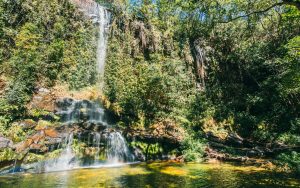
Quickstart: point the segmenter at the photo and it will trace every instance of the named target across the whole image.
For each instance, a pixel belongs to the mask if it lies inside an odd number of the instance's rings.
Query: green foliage
[[[293,151],[294,152],[280,154],[277,158],[277,163],[282,166],[287,165],[288,165],[289,168],[294,170],[298,172],[299,174],[300,172],[300,153],[295,152]]]
[[[54,159],[60,156],[61,155],[62,149],[59,149],[55,150],[51,152],[46,153],[45,156],[46,159]]]
[[[114,105],[119,107],[119,113],[125,122],[130,124],[136,122],[143,122],[142,124],[146,126],[161,118],[176,118],[185,117],[189,103],[189,99],[194,92],[194,87],[193,74],[187,66],[184,60],[180,58],[178,49],[172,49],[168,44],[173,43],[173,38],[170,36],[165,36],[166,44],[157,37],[163,35],[170,31],[159,30],[159,24],[157,19],[147,14],[149,21],[145,22],[140,22],[136,17],[137,12],[130,15],[124,12],[119,15],[117,14],[113,22],[112,29],[113,34],[109,40],[109,44],[107,62],[105,73],[105,86],[104,90],[107,97]],[[124,25],[133,24],[135,26],[126,31]],[[134,11],[147,11],[142,6],[141,10]],[[138,37],[135,32],[140,32]],[[129,19],[131,15],[133,20]]]
[[[5,132],[4,131],[8,126],[10,121],[11,122],[13,120],[12,118],[16,111],[18,111],[18,107],[14,105],[9,104],[8,101],[2,98],[0,98],[0,128],[1,132]]]
[[[36,109],[30,109],[32,110],[28,111],[28,115],[32,116],[33,117],[38,117],[47,115],[51,115],[49,114],[51,113],[42,109],[38,109],[34,108]]]
[[[278,141],[287,145],[295,146],[299,146],[300,144],[300,136],[296,134],[286,133],[285,133],[281,135],[277,138]]]
[[[14,160],[16,157],[16,155],[14,151],[10,148],[6,148],[0,151],[0,161],[7,161]]]
[[[117,103],[122,108],[124,115],[133,117],[142,114],[149,120],[167,116],[167,114],[174,113],[186,103],[186,99],[181,94],[185,89],[189,89],[187,85],[188,83],[185,77],[175,77],[182,72],[180,64],[174,62],[170,63],[166,62],[159,64],[153,64],[149,65],[145,63],[133,64],[117,66],[118,70],[110,73],[114,74],[109,76],[108,85],[106,88],[107,94],[113,102]],[[115,76],[119,79],[114,80]],[[124,75],[121,77],[117,76],[119,75]]]
[[[142,150],[140,151],[142,151],[144,155],[148,155],[148,159],[152,158],[156,155],[162,154],[163,153],[163,149],[160,145],[159,143],[151,144],[142,142],[134,141],[135,142],[131,142],[130,145],[132,147],[136,147],[140,149]]]
[[[299,43],[300,11],[295,7],[287,4],[275,5],[273,1],[213,1],[209,0],[201,1],[171,1],[160,0],[155,2],[145,1],[139,1],[129,5],[128,9],[116,10],[112,26],[105,77],[106,86],[105,93],[113,104],[119,107],[119,113],[127,123],[145,126],[160,118],[170,118],[188,121],[179,121],[187,130],[191,131],[191,135],[215,129],[224,133],[235,132],[242,136],[263,142],[279,140],[289,144],[296,144],[299,133],[299,86],[300,82],[299,75]],[[195,159],[201,157],[202,143],[192,136],[185,141],[184,150],[187,158]],[[196,80],[201,87],[196,90]],[[116,7],[121,5],[115,2]]]
[[[190,107],[189,108],[188,117],[193,123],[193,127],[197,129],[198,128],[199,129],[207,120],[207,119],[215,117],[216,110],[215,108],[209,100],[207,100],[208,97],[206,96],[204,92],[199,92],[192,98]]]
[[[15,143],[17,143],[25,140],[27,136],[27,133],[23,130],[21,126],[20,126],[16,123],[12,124],[9,128],[10,129],[5,130],[4,135],[5,136],[8,138],[9,138]]]
[[[282,12],[278,14],[275,9],[270,9],[266,15],[255,13],[234,20],[234,18],[246,13],[256,12],[272,5],[271,1],[262,2],[256,1],[250,6],[248,1],[242,1],[238,3],[234,1],[221,1],[217,5],[202,3],[199,8],[207,6],[209,8],[203,12],[212,16],[202,21],[190,19],[185,22],[198,22],[196,26],[192,23],[190,29],[192,32],[190,37],[192,40],[201,41],[199,47],[205,52],[209,63],[206,63],[205,96],[201,102],[196,101],[198,106],[199,112],[195,110],[192,115],[196,122],[206,118],[201,113],[214,109],[213,119],[219,122],[232,116],[234,120],[233,131],[238,132],[241,136],[258,139],[264,141],[275,139],[278,134],[291,130],[293,123],[299,114],[299,57],[297,54],[299,33],[298,29],[300,24],[299,12],[290,7],[281,7]],[[202,12],[197,12],[197,8],[193,7],[190,11],[198,16]],[[227,7],[228,4],[228,11],[221,7]],[[224,18],[228,18],[228,20],[219,20]]]
[[[31,164],[29,163],[39,162],[45,159],[45,156],[37,154],[31,153],[29,153],[26,157],[24,161],[25,164]]]
[[[194,161],[199,162],[203,161],[205,147],[206,147],[205,141],[201,139],[193,134],[188,134],[190,135],[186,135],[185,139],[183,142],[181,147],[183,155],[185,161]]]

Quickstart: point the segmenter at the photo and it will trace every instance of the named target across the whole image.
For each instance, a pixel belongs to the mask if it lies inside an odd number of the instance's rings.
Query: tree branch
[[[295,6],[300,12],[300,0],[283,0],[283,2],[281,3],[288,5],[290,5]]]
[[[300,0],[283,0],[282,2],[278,3],[276,3],[265,9],[252,12],[249,13],[245,15],[238,16],[227,21],[222,21],[218,23],[228,23],[238,19],[248,17],[254,14],[261,14],[266,12],[270,10],[275,7],[285,5],[290,5],[295,6],[300,12]]]

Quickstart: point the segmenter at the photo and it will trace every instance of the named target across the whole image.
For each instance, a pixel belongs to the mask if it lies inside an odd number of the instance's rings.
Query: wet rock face
[[[59,111],[60,110],[67,110],[69,106],[70,107],[74,101],[74,99],[70,98],[60,98],[62,99],[58,99],[56,102],[56,105]]]
[[[98,5],[95,1],[91,0],[71,0],[72,3],[76,5],[80,8],[86,11],[90,11],[96,9],[94,8],[98,6]]]
[[[141,161],[146,161],[146,157],[141,149],[137,147],[133,147],[133,153],[135,157],[136,160]]]
[[[100,23],[101,19],[100,21],[101,14],[99,9],[100,5],[93,0],[70,0],[74,5],[78,7],[80,11],[84,13],[84,15],[85,15],[91,19],[92,19],[94,23]]]

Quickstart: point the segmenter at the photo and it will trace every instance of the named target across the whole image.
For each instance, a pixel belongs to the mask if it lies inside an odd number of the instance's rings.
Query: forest
[[[88,123],[90,107],[104,110],[115,124],[109,131],[122,134],[122,139],[111,136],[119,143],[124,139],[130,152],[140,161],[168,161],[201,163],[213,160],[259,166],[273,171],[296,174],[300,174],[300,0],[294,0],[152,0],[50,0],[0,0],[0,170],[12,167],[22,170],[21,164],[29,164],[55,158],[65,151],[64,148],[49,150],[57,145],[56,139],[62,134],[72,133],[72,148],[77,157],[85,161],[104,159],[110,149],[101,148],[102,138],[104,133],[100,131],[101,137],[98,148],[87,143],[74,134],[91,134],[93,139],[97,141],[96,133],[105,128],[106,124]],[[62,129],[64,105],[70,105],[75,100],[74,109],[80,118]],[[85,7],[96,6],[105,7],[104,19],[100,10],[98,23],[94,21],[94,11]],[[105,62],[104,74],[99,73],[99,45],[104,46],[102,55]],[[101,31],[102,21],[109,17],[108,26]],[[109,140],[104,142],[108,146],[114,148],[113,141]],[[129,159],[127,152],[115,155],[126,156],[123,162]]]

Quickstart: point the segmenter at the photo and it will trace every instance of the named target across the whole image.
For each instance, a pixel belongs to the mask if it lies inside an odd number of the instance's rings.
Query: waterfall
[[[69,0],[73,3],[87,16],[92,19],[94,23],[98,24],[98,31],[97,52],[97,69],[99,76],[101,90],[103,86],[103,80],[105,64],[106,53],[108,34],[111,16],[110,12],[104,7],[100,6],[99,4],[92,0]]]
[[[110,116],[106,113],[104,108],[98,104],[85,100],[76,100],[69,98],[65,98],[57,102],[58,110],[57,115],[61,116],[60,117],[61,122],[65,125],[80,124],[84,124],[85,128],[93,128],[101,126],[109,127],[112,121]]]
[[[97,163],[97,160],[99,160],[100,149],[101,139],[101,134],[97,132],[95,132],[94,139],[94,147],[96,147],[95,162],[93,163]]]
[[[133,161],[134,158],[127,146],[125,138],[123,137],[121,133],[114,129],[112,117],[99,103],[86,100],[76,100],[69,98],[64,98],[56,102],[57,106],[57,115],[59,115],[62,124],[66,129],[61,131],[71,132],[65,138],[62,144],[58,144],[61,146],[62,150],[58,158],[44,162],[36,166],[38,172],[45,172],[69,170],[75,168],[80,168],[80,166],[87,166],[86,163],[88,163],[89,167],[97,167],[105,165],[113,165]],[[74,3],[97,24],[99,30],[97,42],[97,69],[100,81],[100,87],[102,90],[105,65],[108,32],[110,21],[110,13],[103,7],[89,0],[73,0]],[[82,148],[81,158],[77,157],[72,147],[76,139],[76,143],[84,143],[86,148]],[[86,150],[87,149],[88,153],[94,152],[93,160],[90,160],[91,156],[84,158]]]
[[[70,169],[86,167],[93,168],[107,166],[113,166],[122,164],[126,162],[133,162],[134,158],[127,145],[126,140],[119,131],[114,128],[114,124],[112,116],[102,107],[100,103],[84,100],[77,100],[66,98],[57,101],[57,113],[60,117],[62,125],[64,125],[62,130],[63,132],[64,138],[58,146],[62,151],[56,159],[46,161],[35,166],[37,172],[48,172],[70,170]],[[80,151],[76,150],[77,154],[73,149],[73,144],[76,143],[85,145]],[[87,150],[89,154],[85,157]]]
[[[103,79],[104,73],[105,64],[106,54],[107,42],[109,25],[110,21],[110,14],[104,7],[100,6],[99,7],[99,15],[98,19],[99,27],[99,32],[97,47],[97,65],[98,73],[100,77],[100,79]]]
[[[133,157],[128,148],[126,142],[124,138],[121,134],[120,132],[113,132],[109,134],[107,144],[107,158],[109,163],[118,163],[126,161],[132,161],[133,159]]]
[[[60,171],[72,169],[74,167],[78,165],[75,159],[75,154],[72,149],[73,140],[74,136],[73,133],[70,133],[69,135],[65,137],[64,146],[63,150],[58,158],[53,160],[46,161],[43,167],[45,172]]]

